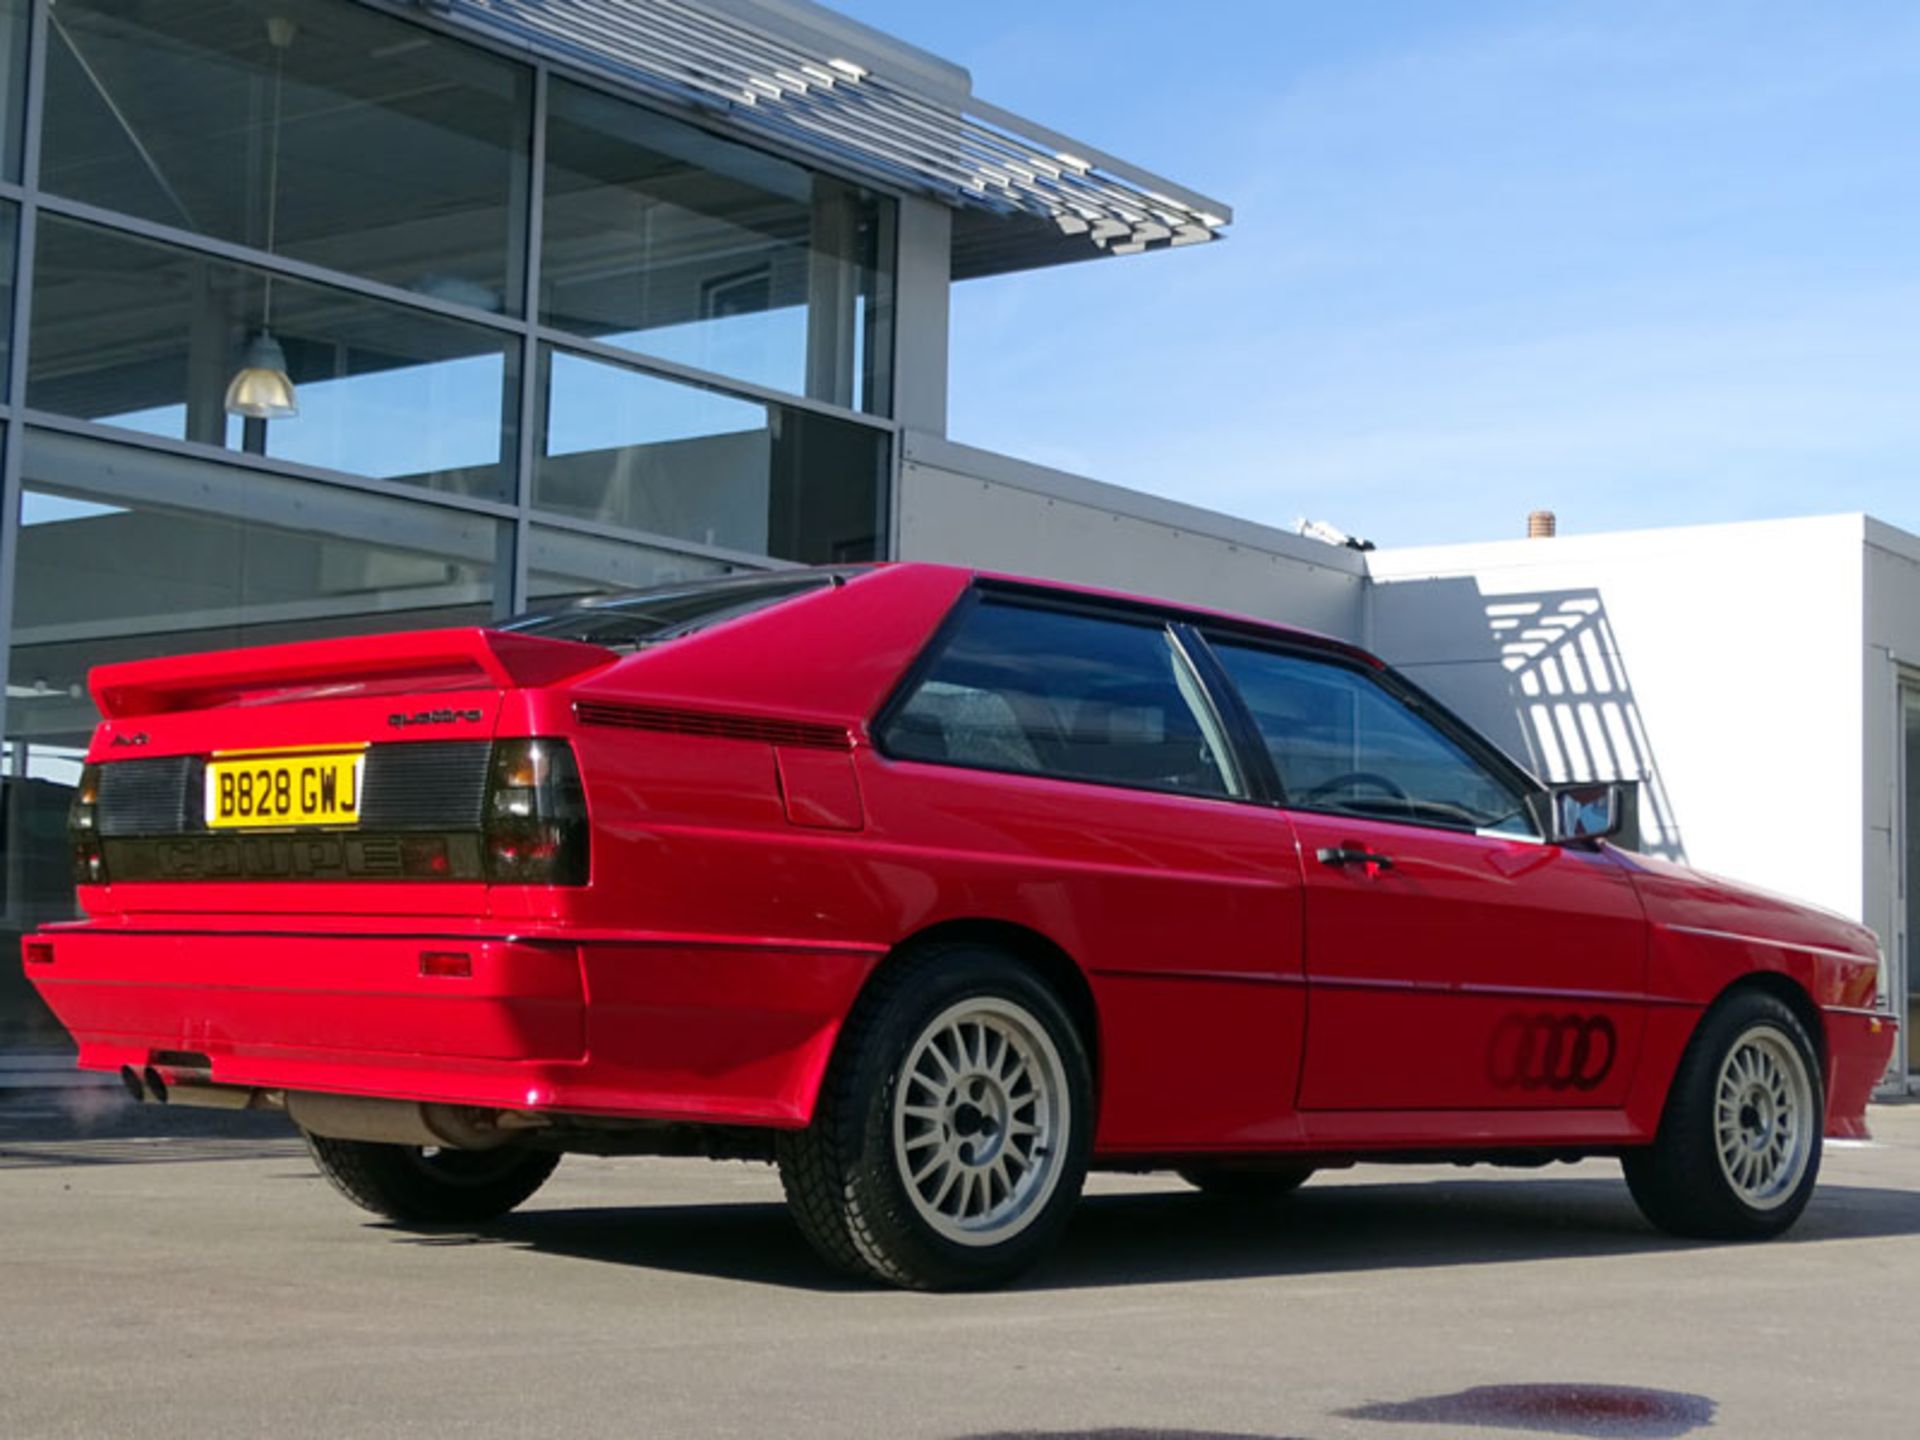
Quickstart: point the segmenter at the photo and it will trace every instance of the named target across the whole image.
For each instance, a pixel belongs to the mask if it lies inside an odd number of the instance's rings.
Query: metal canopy
[[[960,278],[1106,254],[1123,254],[1213,240],[1232,217],[1229,209],[1097,153],[1078,154],[1071,141],[968,97],[933,95],[871,65],[823,52],[692,0],[422,0],[424,7],[491,38],[684,106],[723,116],[730,126],[801,148],[847,171],[941,199],[957,209],[955,275]]]

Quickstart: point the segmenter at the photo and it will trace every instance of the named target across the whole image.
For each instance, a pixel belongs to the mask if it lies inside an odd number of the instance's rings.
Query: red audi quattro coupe
[[[481,1223],[529,1198],[566,1152],[772,1158],[806,1239],[842,1270],[913,1287],[975,1286],[1013,1276],[1056,1240],[1090,1168],[1168,1169],[1220,1197],[1279,1196],[1321,1168],[1374,1159],[1522,1162],[1616,1155],[1646,1216],[1676,1234],[1739,1238],[1783,1231],[1809,1201],[1825,1135],[1857,1136],[1895,1035],[1876,1005],[1876,941],[1858,924],[1607,845],[1622,798],[1613,786],[1545,787],[1377,659],[1334,640],[1227,615],[944,567],[903,563],[702,581],[595,599],[485,628],[384,635],[101,666],[90,680],[104,719],[75,794],[70,833],[84,918],[28,937],[25,970],[78,1041],[83,1068],[116,1072],[144,1100],[284,1108],[345,1196],[400,1223]]]

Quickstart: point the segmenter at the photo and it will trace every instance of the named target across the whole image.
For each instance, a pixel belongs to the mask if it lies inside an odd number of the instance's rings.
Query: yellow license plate
[[[206,767],[205,815],[210,828],[237,828],[300,825],[353,825],[358,820],[364,748],[354,750],[214,756]]]

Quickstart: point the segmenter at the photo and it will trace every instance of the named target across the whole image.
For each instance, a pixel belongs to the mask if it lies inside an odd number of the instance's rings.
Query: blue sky
[[[970,67],[977,94],[1235,206],[1228,242],[973,283],[956,291],[951,434],[958,439],[1281,525],[1311,515],[1389,545],[1521,534],[1528,509],[1550,506],[1572,532],[1862,509],[1920,531],[1920,4],[1865,0],[1836,5],[1605,0],[1558,4],[1447,0],[1043,0],[831,0],[835,8]]]

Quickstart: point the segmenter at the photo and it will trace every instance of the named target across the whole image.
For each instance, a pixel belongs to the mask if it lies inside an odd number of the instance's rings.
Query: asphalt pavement
[[[410,1233],[367,1218],[333,1194],[277,1117],[132,1112],[113,1092],[80,1091],[0,1101],[0,1440],[46,1437],[689,1437],[1289,1437],[1584,1436],[1879,1437],[1912,1433],[1920,1414],[1909,1336],[1920,1295],[1920,1105],[1876,1108],[1876,1145],[1831,1149],[1817,1200],[1789,1239],[1752,1246],[1680,1244],[1646,1228],[1608,1161],[1535,1171],[1370,1166],[1318,1176],[1293,1198],[1260,1213],[1219,1208],[1168,1177],[1096,1177],[1059,1254],[1014,1290],[936,1297],[854,1287],[823,1273],[786,1217],[771,1169],[732,1162],[570,1159],[524,1211],[480,1232]]]

